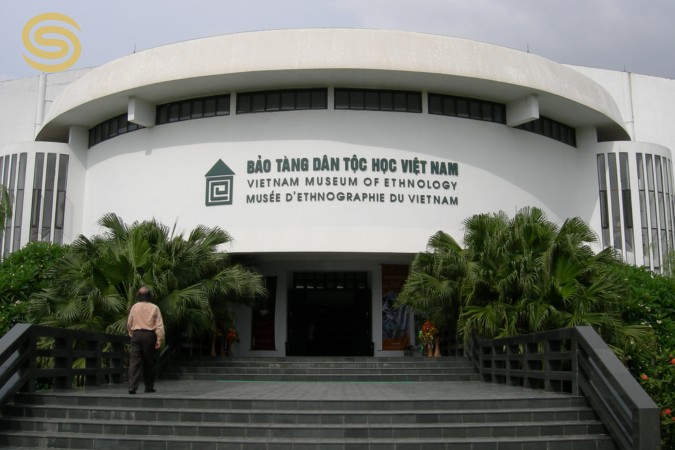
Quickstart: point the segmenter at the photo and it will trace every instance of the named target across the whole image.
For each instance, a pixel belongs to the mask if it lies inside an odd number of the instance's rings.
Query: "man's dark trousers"
[[[130,348],[129,377],[129,389],[137,390],[140,379],[140,373],[142,368],[144,381],[145,391],[154,389],[155,375],[155,346],[157,338],[153,331],[145,330],[138,330],[133,332]]]

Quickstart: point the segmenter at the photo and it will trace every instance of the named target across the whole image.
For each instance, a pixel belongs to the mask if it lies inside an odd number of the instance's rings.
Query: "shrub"
[[[49,268],[65,254],[67,247],[45,242],[32,242],[21,249],[7,256],[0,264],[0,335],[5,334],[14,324],[29,321],[26,316],[28,300],[32,294],[38,292],[50,283]]]
[[[627,367],[661,410],[661,432],[662,448],[675,448],[675,358],[675,279],[652,273],[646,268],[624,265],[617,268],[626,283],[628,289],[626,298],[622,305],[622,316],[627,323],[646,325],[651,328],[656,338],[657,347],[654,351],[642,348],[627,354]]]

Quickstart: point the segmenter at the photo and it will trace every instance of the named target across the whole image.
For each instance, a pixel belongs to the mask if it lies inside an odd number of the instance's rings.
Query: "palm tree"
[[[589,226],[578,218],[567,219],[560,227],[546,219],[543,211],[537,208],[523,208],[510,220],[504,213],[473,216],[465,221],[467,253],[471,266],[469,288],[460,316],[460,328],[466,340],[474,332],[486,337],[502,337],[544,330],[580,325],[592,325],[607,342],[618,350],[652,341],[645,327],[623,325],[617,305],[624,292],[624,285],[613,269],[619,262],[614,251],[608,248],[595,255],[590,246],[597,239]]]
[[[465,300],[466,306],[463,311],[463,327],[476,328],[483,335],[492,337],[519,334],[525,329],[536,331],[544,327],[548,310],[542,299],[539,282],[545,269],[541,264],[543,255],[556,232],[555,226],[546,220],[540,209],[523,209],[511,220],[502,212],[495,214],[474,216],[465,221],[466,231],[465,240],[468,244],[468,256],[474,264],[472,275],[472,289]]]
[[[396,307],[409,306],[416,312],[424,315],[440,327],[457,322],[462,290],[467,273],[467,264],[462,250],[458,243],[446,233],[439,231],[429,239],[426,252],[419,253],[413,261],[410,274],[396,302]],[[439,340],[436,343],[438,349]]]
[[[133,303],[137,289],[142,285],[148,286],[153,290],[163,315],[168,337],[178,331],[190,338],[212,332],[221,317],[228,309],[226,302],[247,301],[265,293],[262,276],[247,268],[231,262],[229,255],[220,248],[231,241],[231,236],[222,229],[200,226],[191,231],[187,237],[154,220],[135,222],[128,227],[116,214],[105,214],[98,223],[104,230],[103,234],[88,238],[82,235],[74,242],[65,258],[55,268],[55,284],[32,298],[30,312],[40,323],[55,326],[122,333],[126,333],[126,313]]]

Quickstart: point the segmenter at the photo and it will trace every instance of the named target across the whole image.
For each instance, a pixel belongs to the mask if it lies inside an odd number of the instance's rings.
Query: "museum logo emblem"
[[[216,163],[205,175],[206,181],[206,195],[205,202],[206,206],[227,205],[231,205],[233,200],[233,189],[234,173],[220,158]]]

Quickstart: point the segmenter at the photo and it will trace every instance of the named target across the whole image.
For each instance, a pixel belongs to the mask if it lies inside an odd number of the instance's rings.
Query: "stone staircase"
[[[16,395],[0,416],[0,448],[46,448],[170,450],[174,449],[301,450],[317,449],[420,450],[532,450],[615,450],[614,445],[584,398],[477,382],[462,358],[299,358],[197,358],[180,361],[163,371],[155,394],[127,395],[126,386],[115,385],[77,390]]]
[[[469,360],[463,357],[439,358],[410,357],[404,358],[330,357],[246,358],[224,358],[198,357],[177,361],[162,372],[162,378],[177,380],[240,380],[306,382],[425,382],[434,381],[478,381],[479,377]]]

